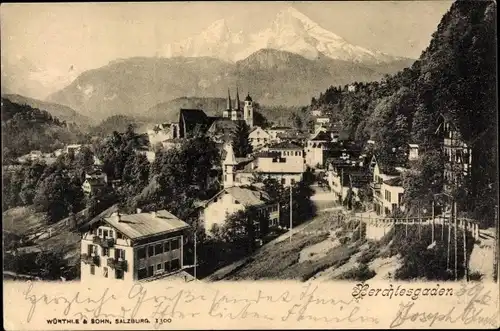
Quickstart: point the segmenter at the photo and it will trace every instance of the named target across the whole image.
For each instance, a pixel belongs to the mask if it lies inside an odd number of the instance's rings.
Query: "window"
[[[169,270],[170,272],[170,261],[166,261],[164,264],[164,270],[168,272]]]
[[[95,249],[96,247],[94,245],[90,244],[89,243],[87,249],[88,255],[93,255],[91,254],[95,253],[96,249]]]
[[[295,179],[291,179],[291,183],[292,185],[295,184]]]
[[[118,232],[117,233],[117,239],[125,239],[125,238],[122,233]]]
[[[166,253],[170,251],[170,242],[168,241],[167,240],[164,244],[164,252]]]
[[[153,268],[155,267],[151,265],[151,266],[148,267],[148,277],[153,276],[154,272]]]
[[[102,250],[102,256],[109,256],[109,248],[107,248],[103,247]]]
[[[146,251],[145,247],[142,247],[138,249],[137,253],[138,259],[145,259],[146,257]]]
[[[286,179],[284,178],[281,179],[281,184],[284,185],[286,184]]]
[[[118,279],[124,279],[124,271],[122,270],[115,269],[115,278]],[[146,269],[141,269],[144,270]]]
[[[138,279],[142,279],[147,277],[147,272],[146,268],[141,268],[143,269],[139,269],[138,272]]]
[[[115,257],[116,259],[120,259],[125,260],[125,250],[121,249],[115,249]]]
[[[106,238],[108,237],[108,230],[103,230],[103,237]]]
[[[95,275],[95,267],[96,266],[92,265],[90,267],[90,273],[91,275]]]
[[[171,261],[171,271],[174,271],[179,269],[180,267],[180,260],[178,259],[176,259]]]
[[[172,240],[171,243],[171,248],[172,250],[179,249],[179,240],[180,239],[176,238]]]
[[[103,267],[103,276],[106,278],[108,278],[108,269],[107,267]]]
[[[149,247],[148,245],[148,257],[154,256],[154,246],[150,245]]]
[[[155,247],[155,255],[163,254],[163,244],[159,243],[161,244],[156,244]]]
[[[98,234],[101,238],[102,236],[103,230],[100,228],[98,230]]]
[[[160,262],[158,265],[157,263],[156,270],[157,271],[162,270],[163,272],[162,265]]]
[[[109,236],[112,237],[114,237],[114,231],[112,230],[109,231]]]

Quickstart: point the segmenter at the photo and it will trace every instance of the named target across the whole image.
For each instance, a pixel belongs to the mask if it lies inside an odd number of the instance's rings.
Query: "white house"
[[[292,130],[292,128],[288,127],[282,127],[276,126],[267,130],[267,131],[271,137],[271,139],[275,140],[278,139],[278,135],[281,134],[285,133]]]
[[[314,134],[312,138],[307,141],[306,154],[305,156],[306,164],[311,167],[315,167],[318,165],[322,166],[324,162],[324,150],[326,150],[326,144],[332,140],[329,134],[324,131],[319,131],[318,133]]]
[[[402,184],[401,177],[396,177],[388,180],[384,180],[381,186],[381,191],[383,195],[382,204],[383,209],[381,214],[387,216],[392,215],[390,214],[398,209],[404,211],[404,207],[402,203],[402,198],[404,191]]]
[[[400,194],[404,194],[400,178],[400,172],[395,170],[385,169],[377,160],[375,156],[373,156],[371,163],[372,172],[373,174],[371,186],[373,194],[373,203],[374,211],[379,215],[389,215],[395,208],[392,203],[396,203],[396,208],[402,209]]]
[[[408,154],[409,161],[417,160],[419,157],[419,145],[417,144],[409,144],[409,156]]]
[[[314,109],[316,110],[312,110],[312,116],[314,117],[318,117],[322,115],[322,111],[319,109]]]
[[[253,148],[256,149],[267,144],[271,141],[271,135],[260,127],[259,126],[255,126],[251,132],[250,131],[249,138],[250,142]]]
[[[251,206],[256,207],[261,211],[268,213],[269,217],[269,227],[275,227],[279,225],[279,204],[271,201],[266,193],[255,188],[242,186],[240,187],[233,187],[225,188],[210,199],[201,203],[202,208],[199,214],[200,219],[204,225],[205,231],[210,236],[215,225],[221,227],[229,216],[239,211],[244,210]]]
[[[122,215],[116,211],[109,217],[97,218],[90,223],[82,235],[81,246],[81,282],[99,283],[109,281],[116,281],[133,282],[138,280],[149,279],[158,276],[171,274],[183,268],[183,258],[184,232],[190,226],[166,210],[149,213],[142,213],[139,209],[137,214]]]
[[[226,145],[226,156],[223,163],[223,177],[224,187],[251,185],[255,175],[260,175],[273,178],[279,181],[282,185],[287,186],[292,185],[302,180],[302,177],[305,170],[303,147],[290,143],[280,143],[269,147],[267,151],[263,151],[255,154],[253,158],[249,159],[239,159],[235,158],[231,143]]]

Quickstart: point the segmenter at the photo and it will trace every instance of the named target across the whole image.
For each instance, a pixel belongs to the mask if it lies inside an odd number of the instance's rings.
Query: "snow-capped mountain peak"
[[[287,7],[277,13],[276,17],[269,26],[252,35],[247,35],[241,31],[237,33],[232,32],[224,19],[216,21],[199,34],[182,41],[165,46],[165,53],[166,57],[179,56],[191,57],[204,56],[209,56],[232,62],[240,60],[259,50],[267,48],[295,53],[310,59],[315,59],[322,55],[339,60],[360,63],[374,64],[394,61],[400,59],[377,51],[372,51],[356,45],[351,44],[341,37],[332,32],[325,29],[308,17],[293,7]]]

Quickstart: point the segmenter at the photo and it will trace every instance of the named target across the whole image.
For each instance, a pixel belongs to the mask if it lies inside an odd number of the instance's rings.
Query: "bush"
[[[336,277],[336,279],[349,280],[361,281],[365,281],[372,278],[376,275],[375,271],[369,269],[367,265],[365,264],[360,264],[359,266],[349,270]]]
[[[367,264],[373,260],[378,256],[379,250],[376,248],[374,248],[370,247],[369,249],[365,251],[357,258],[357,262],[361,263],[362,264]]]

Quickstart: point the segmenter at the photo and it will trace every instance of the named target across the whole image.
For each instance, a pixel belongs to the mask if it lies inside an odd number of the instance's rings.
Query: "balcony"
[[[122,260],[110,257],[110,258],[107,259],[107,266],[113,269],[127,271],[127,267],[128,265],[126,260]]]
[[[101,246],[105,248],[109,248],[113,247],[115,243],[114,238],[103,238],[96,236],[94,236],[93,239],[93,243]]]
[[[379,183],[372,183],[374,182],[370,183],[370,187],[374,190],[376,191],[380,191],[381,187],[381,184]]]
[[[81,259],[83,263],[92,265],[96,266],[100,266],[100,258],[97,254],[93,256],[86,253],[84,253],[83,255],[82,253]]]

